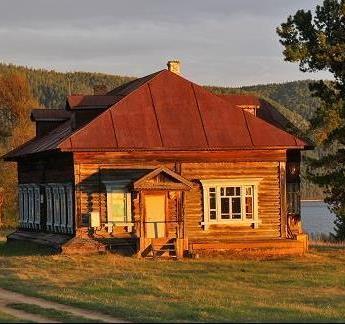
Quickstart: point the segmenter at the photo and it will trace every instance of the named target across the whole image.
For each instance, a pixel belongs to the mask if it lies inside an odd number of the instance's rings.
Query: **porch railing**
[[[152,224],[154,232],[158,234],[159,230],[159,224],[166,225],[164,228],[164,232],[171,235],[175,231],[175,237],[178,238],[183,237],[183,221],[142,221],[144,222],[138,221],[134,221],[130,222],[126,221],[111,221],[99,224],[103,227],[108,227],[108,231],[112,233],[113,227],[119,226],[124,227],[128,227],[128,232],[132,231],[133,227],[136,228],[142,237],[146,236],[147,232],[147,225]]]
[[[153,232],[157,235],[155,236],[159,237],[161,233],[158,232],[161,230],[158,225],[166,225],[163,230],[164,230],[164,236],[169,236],[174,235],[174,237],[179,238],[183,237],[183,223],[180,221],[145,221],[140,223],[144,226],[141,226],[140,229],[141,236],[147,236],[147,234],[148,230],[147,225],[153,224]]]

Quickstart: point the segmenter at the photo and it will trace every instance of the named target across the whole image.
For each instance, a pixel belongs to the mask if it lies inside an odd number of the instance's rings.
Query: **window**
[[[34,184],[20,184],[19,187],[19,206],[20,222],[20,226],[24,228],[36,229],[40,229],[40,189],[38,185]]]
[[[72,234],[74,230],[73,227],[73,218],[74,214],[73,209],[73,189],[72,184],[68,183],[50,183],[44,185],[44,189],[46,205],[46,230],[51,232],[66,233]]]
[[[132,222],[131,209],[131,193],[127,189],[128,181],[115,181],[109,182],[104,182],[106,187],[107,197],[107,222],[119,225],[126,226]]]
[[[225,180],[201,180],[203,188],[204,206],[204,220],[202,224],[206,230],[210,224],[223,224],[246,225],[254,224],[255,228],[258,224],[258,213],[257,198],[258,184],[261,179],[239,179],[233,180],[229,179]]]

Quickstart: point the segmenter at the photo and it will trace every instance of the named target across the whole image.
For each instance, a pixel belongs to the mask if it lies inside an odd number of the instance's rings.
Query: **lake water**
[[[321,233],[325,234],[334,233],[334,225],[335,215],[328,210],[327,206],[324,202],[320,201],[301,201],[301,210],[302,226],[305,233],[312,234],[317,234]]]

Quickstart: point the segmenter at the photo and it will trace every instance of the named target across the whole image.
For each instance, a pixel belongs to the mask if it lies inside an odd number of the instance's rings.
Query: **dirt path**
[[[0,311],[7,314],[14,316],[16,319],[20,320],[29,321],[37,323],[59,323],[59,322],[51,320],[42,316],[29,313],[19,310],[8,307],[6,305],[7,302],[3,300],[0,300]]]
[[[125,323],[126,321],[107,315],[94,311],[86,310],[62,304],[35,297],[30,297],[25,295],[0,288],[0,309],[4,312],[19,318],[28,320],[36,322],[43,322],[58,323],[55,321],[49,320],[45,318],[38,315],[34,315],[22,311],[16,310],[6,306],[7,304],[14,303],[22,303],[31,304],[39,306],[43,308],[50,308],[61,311],[65,311],[77,316],[109,323]],[[30,316],[31,318],[27,317]]]

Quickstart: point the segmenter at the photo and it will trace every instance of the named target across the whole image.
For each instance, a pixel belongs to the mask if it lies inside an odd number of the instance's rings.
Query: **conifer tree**
[[[328,71],[332,76],[332,80],[311,83],[310,88],[314,96],[320,98],[322,102],[311,121],[313,139],[320,145],[328,147],[327,154],[318,160],[309,159],[308,173],[311,180],[322,187],[326,195],[325,201],[329,204],[330,210],[335,213],[336,217],[335,227],[337,240],[345,240],[345,0],[324,0],[321,5],[317,5],[314,12],[310,10],[298,10],[293,16],[289,16],[286,21],[277,28],[277,32],[280,37],[280,41],[284,48],[283,54],[286,61],[299,63],[300,71],[307,72]]]

